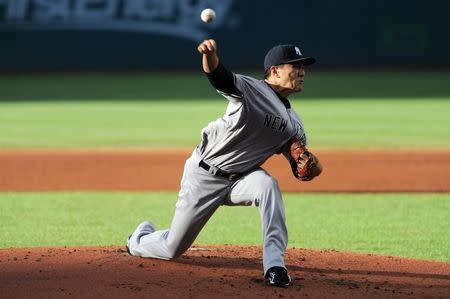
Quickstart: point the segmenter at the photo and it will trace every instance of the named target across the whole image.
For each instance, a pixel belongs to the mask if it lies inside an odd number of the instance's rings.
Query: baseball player
[[[201,132],[202,140],[186,161],[175,211],[170,229],[156,230],[153,224],[147,221],[139,224],[127,241],[127,250],[130,255],[151,258],[172,259],[184,253],[191,245],[208,220],[221,205],[239,205],[254,206],[259,209],[262,225],[263,243],[263,263],[264,277],[269,285],[285,287],[291,285],[291,279],[285,266],[284,255],[288,240],[282,196],[276,180],[260,167],[271,155],[283,153],[290,163],[294,175],[301,180],[309,180],[320,174],[322,168],[316,156],[306,150],[307,139],[301,119],[291,108],[288,96],[302,90],[305,76],[305,66],[315,63],[315,58],[302,55],[299,48],[293,45],[279,45],[274,47],[266,54],[264,62],[265,76],[264,81],[247,76],[235,74],[226,69],[219,59],[216,42],[211,39],[199,43],[198,50],[202,55],[203,70],[213,87],[229,101],[224,116],[208,124]]]

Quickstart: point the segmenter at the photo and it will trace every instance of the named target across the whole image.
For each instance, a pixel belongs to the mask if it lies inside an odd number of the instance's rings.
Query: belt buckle
[[[229,180],[234,181],[238,179],[239,177],[239,175],[235,173],[233,173],[229,175],[228,178]]]

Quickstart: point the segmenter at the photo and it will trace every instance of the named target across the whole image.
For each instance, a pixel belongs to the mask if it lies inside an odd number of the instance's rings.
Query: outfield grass
[[[104,147],[108,148],[193,147],[199,142],[201,128],[224,113],[226,101],[214,91],[205,77],[200,71],[189,73],[146,73],[22,75],[0,77],[0,148],[79,148]],[[450,73],[428,72],[316,72],[313,68],[307,75],[304,92],[293,96],[291,100],[295,109],[302,115],[313,147],[338,148],[421,148],[425,147],[450,148]]]
[[[223,114],[226,107],[226,100],[216,95],[214,99],[195,100],[145,101],[72,101],[56,102],[52,101],[16,102],[0,102],[0,148],[104,148],[193,147],[200,141],[200,130],[210,122]],[[292,102],[294,107],[303,117],[310,140],[310,145],[315,148],[391,148],[419,148],[428,147],[450,149],[450,98],[443,98],[406,100],[393,98],[364,100],[355,98],[350,100],[293,98]]]
[[[198,66],[198,71],[179,73],[96,73],[74,73],[0,76],[0,101],[30,101],[99,100],[161,100],[210,98],[217,95]],[[307,70],[305,88],[300,95],[304,98],[403,98],[407,99],[422,98],[435,98],[450,97],[450,72],[399,72],[365,71],[341,72],[321,72],[313,68]],[[233,70],[239,73],[251,75],[262,80],[262,72],[252,72],[244,70]]]
[[[367,252],[390,255],[450,261],[450,243],[449,226],[450,194],[285,194],[286,212],[290,246],[306,248],[331,248],[339,250]],[[176,193],[60,193],[0,193],[0,227],[1,247],[104,245],[121,245],[140,220],[150,219],[160,228],[166,228],[170,223],[176,199]],[[221,207],[198,237],[197,244],[261,244],[261,235],[259,215],[256,208],[246,207]]]

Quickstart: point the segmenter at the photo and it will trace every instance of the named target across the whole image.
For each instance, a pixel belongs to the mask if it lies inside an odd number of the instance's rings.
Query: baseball
[[[214,10],[210,8],[207,8],[202,11],[200,16],[202,21],[206,23],[210,23],[211,22],[215,19],[216,15],[215,11]]]

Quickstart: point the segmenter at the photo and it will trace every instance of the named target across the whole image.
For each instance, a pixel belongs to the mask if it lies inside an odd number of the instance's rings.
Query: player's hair
[[[265,70],[264,79],[265,79],[269,78],[271,73],[271,68],[269,68],[266,72]]]

